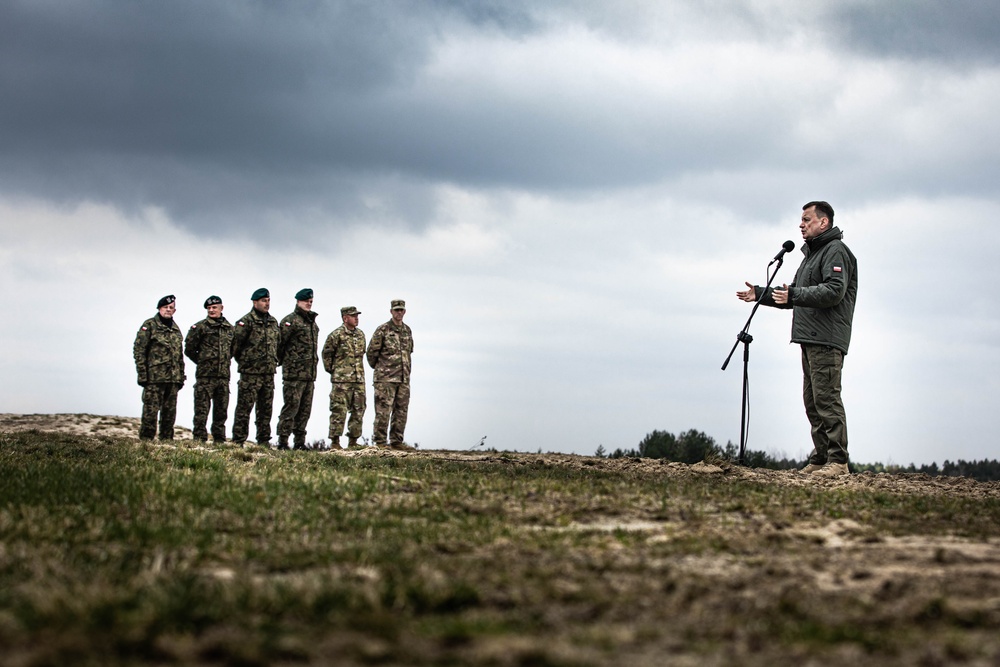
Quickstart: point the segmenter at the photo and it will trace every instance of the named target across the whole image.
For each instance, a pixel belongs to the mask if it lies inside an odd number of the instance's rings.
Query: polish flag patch
[[[147,327],[143,326],[141,328],[142,331],[147,331],[148,329]]]
[[[834,266],[833,268],[833,272],[839,273],[842,272],[842,267],[838,266]]]
[[[291,325],[291,323],[289,322],[285,322],[285,326],[288,327],[292,326]]]
[[[245,326],[243,321],[238,321],[238,326]]]

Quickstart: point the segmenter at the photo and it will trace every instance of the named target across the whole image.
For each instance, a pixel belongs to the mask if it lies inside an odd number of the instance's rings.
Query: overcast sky
[[[844,381],[852,460],[903,464],[997,458],[995,418],[1000,387],[1000,298],[993,287],[1000,228],[988,218],[999,209],[1000,109],[1000,4],[966,1],[621,0],[266,2],[14,0],[0,3],[0,266],[4,311],[0,324],[0,412],[77,412],[139,416],[142,407],[130,350],[136,331],[165,293],[178,295],[176,319],[184,330],[204,316],[203,299],[220,294],[231,322],[248,311],[253,290],[268,286],[277,318],[291,312],[298,289],[312,287],[323,337],[340,324],[339,307],[357,305],[366,334],[388,318],[390,299],[405,298],[415,344],[408,440],[426,448],[468,448],[481,441],[500,449],[589,453],[635,446],[651,430],[702,430],[720,442],[739,441],[742,354],[720,369],[751,309],[734,296],[745,280],[763,284],[766,264],[787,238],[797,242],[801,204],[825,198],[859,261],[859,297]],[[801,370],[787,312],[761,308],[752,323],[750,448],[803,458],[812,446],[801,402]],[[308,439],[327,437],[329,376],[319,380]],[[179,400],[178,424],[191,425],[194,365]],[[777,276],[790,281],[801,255],[795,251]],[[370,389],[364,436],[369,437],[374,414]]]

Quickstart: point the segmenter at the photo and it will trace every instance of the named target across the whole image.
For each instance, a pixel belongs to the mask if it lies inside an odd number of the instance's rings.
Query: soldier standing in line
[[[289,434],[294,434],[294,446],[296,450],[305,449],[306,428],[311,413],[314,385],[317,376],[319,327],[315,322],[318,313],[312,312],[313,290],[306,288],[295,294],[296,304],[294,311],[281,320],[278,350],[278,362],[283,368],[283,404],[278,423],[278,449],[288,449]]]
[[[343,432],[348,413],[351,417],[348,426],[348,448],[355,448],[362,433],[362,424],[366,406],[366,397],[364,363],[366,344],[365,334],[358,327],[360,311],[354,306],[341,307],[343,324],[328,336],[322,352],[324,367],[331,375],[333,387],[330,396],[330,418],[329,435],[332,449],[340,449],[339,437]]]
[[[226,424],[230,393],[230,375],[232,344],[234,333],[233,327],[222,314],[224,306],[220,297],[213,295],[204,302],[207,317],[190,328],[185,341],[185,355],[196,364],[196,380],[194,388],[194,411],[193,438],[206,443],[208,439],[206,424],[211,407],[212,411],[211,433],[214,443],[223,443],[226,438]]]
[[[254,306],[244,317],[238,320],[234,328],[232,356],[236,359],[240,376],[233,429],[233,442],[243,444],[248,437],[250,412],[255,409],[256,444],[268,446],[271,434],[271,421],[274,392],[274,377],[278,361],[277,352],[279,333],[278,321],[269,314],[270,297],[267,288],[259,288],[251,297]]]
[[[402,321],[406,311],[404,300],[392,300],[391,305],[391,320],[379,326],[373,334],[367,350],[367,358],[373,370],[373,381],[375,393],[375,419],[373,441],[374,445],[386,447],[388,430],[388,448],[406,450],[413,449],[403,441],[410,395],[409,381],[413,348],[412,330]]]
[[[171,441],[174,437],[173,429],[176,418],[177,395],[185,380],[183,351],[183,334],[173,319],[176,307],[174,294],[160,299],[157,305],[158,313],[143,323],[138,331],[133,348],[139,386],[143,387],[142,401],[143,407],[139,435],[140,439],[153,439],[157,433],[157,422],[159,417],[159,439]]]

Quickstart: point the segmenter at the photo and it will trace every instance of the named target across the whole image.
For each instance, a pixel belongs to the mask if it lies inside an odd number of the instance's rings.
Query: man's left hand
[[[788,284],[783,284],[781,288],[774,288],[772,291],[772,296],[773,300],[776,304],[783,305],[787,304],[789,300]]]

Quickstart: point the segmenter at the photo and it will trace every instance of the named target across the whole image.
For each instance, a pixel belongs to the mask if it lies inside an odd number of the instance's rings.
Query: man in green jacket
[[[367,357],[369,364],[373,369],[373,381],[375,393],[375,420],[373,436],[373,443],[378,446],[404,450],[413,449],[403,440],[408,414],[408,406],[410,398],[410,381],[411,357],[413,350],[413,338],[411,328],[403,322],[406,309],[404,300],[392,300],[391,305],[391,319],[375,329],[368,346]]]
[[[194,392],[194,412],[193,435],[195,440],[207,442],[208,432],[205,425],[211,408],[212,414],[211,434],[215,443],[224,442],[226,437],[226,425],[230,393],[230,375],[232,344],[234,333],[233,327],[223,315],[223,304],[220,297],[213,295],[204,302],[207,317],[190,328],[185,340],[185,355],[197,365]]]
[[[233,357],[237,362],[240,379],[238,383],[237,405],[234,416],[233,442],[243,444],[248,438],[250,412],[255,409],[256,443],[268,447],[271,435],[271,422],[274,393],[274,377],[278,363],[277,352],[279,333],[278,321],[269,314],[270,297],[267,288],[261,288],[252,293],[253,308],[242,318],[238,320],[234,328],[233,347]]]
[[[288,449],[289,434],[294,434],[294,449],[305,449],[306,430],[312,407],[314,384],[317,376],[319,327],[315,322],[317,315],[312,309],[314,295],[312,289],[305,288],[295,294],[296,304],[294,311],[282,319],[279,326],[278,361],[283,370],[283,404],[278,423],[278,449]]]
[[[160,299],[157,306],[158,313],[141,324],[135,340],[133,350],[139,385],[143,388],[142,400],[143,407],[139,435],[140,439],[153,439],[157,433],[157,421],[159,418],[159,439],[171,441],[174,437],[173,429],[176,418],[177,393],[185,382],[183,347],[183,334],[172,318],[176,310],[175,295],[169,295]]]
[[[810,423],[814,448],[802,472],[828,478],[850,473],[846,413],[841,396],[841,379],[844,358],[849,348],[858,283],[856,258],[842,240],[843,235],[838,227],[833,226],[834,210],[826,201],[813,201],[804,205],[799,227],[806,244],[801,248],[805,256],[792,283],[765,290],[748,282],[746,291],[737,291],[738,298],[749,303],[757,301],[764,305],[793,310],[791,342],[800,344],[804,378],[803,395],[806,413]]]
[[[347,427],[349,448],[357,447],[362,431],[362,423],[366,408],[366,398],[364,360],[366,351],[365,334],[358,327],[360,311],[354,306],[346,306],[341,309],[343,325],[332,332],[326,340],[322,353],[324,368],[331,376],[333,386],[330,396],[330,411],[329,436],[332,449],[341,449],[339,438],[343,431],[349,412],[351,417]]]

